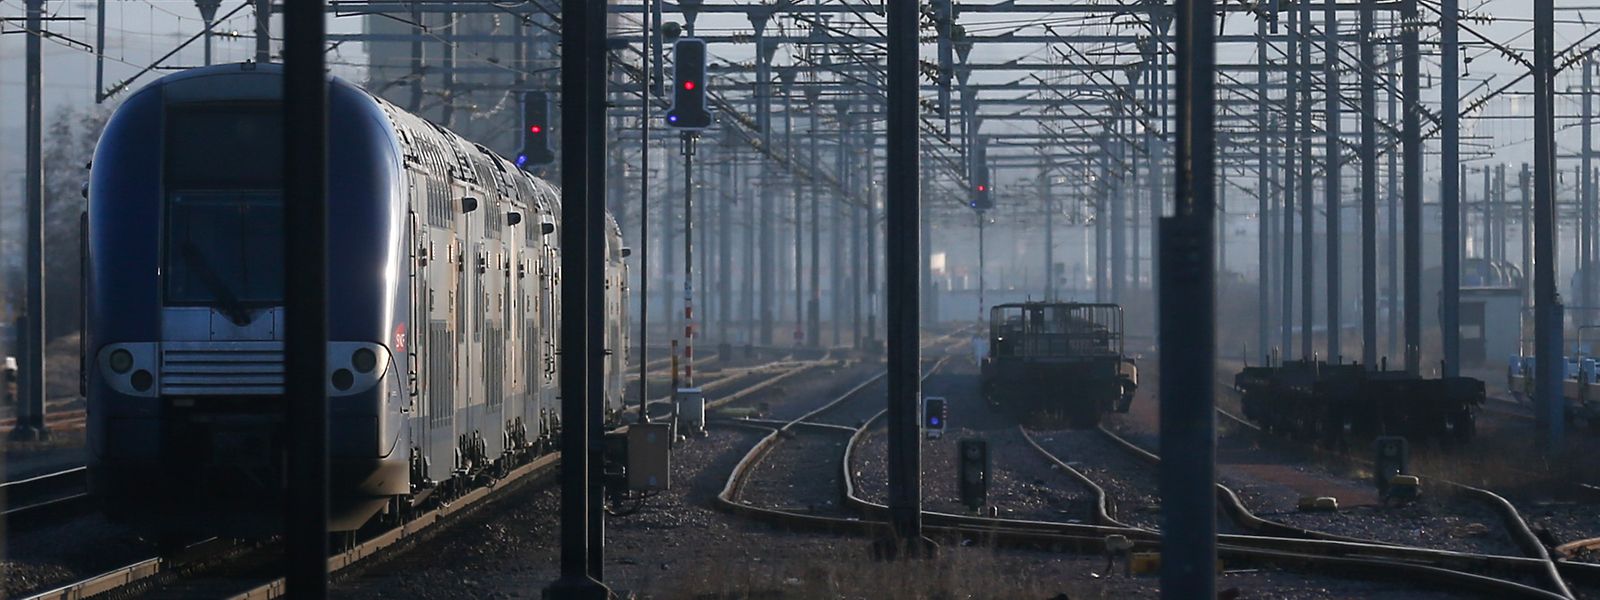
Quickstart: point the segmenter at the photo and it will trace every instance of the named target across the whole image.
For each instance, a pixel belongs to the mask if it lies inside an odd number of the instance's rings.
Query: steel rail
[[[1559,561],[1553,557],[1533,533],[1518,510],[1506,499],[1488,490],[1442,478],[1432,478],[1484,503],[1501,517],[1513,542],[1527,555],[1541,564],[1541,576],[1549,587],[1560,597],[1570,599],[1574,597],[1562,576],[1563,570],[1572,576],[1582,577],[1588,581],[1595,581],[1600,575],[1600,565]],[[1215,411],[1222,416],[1242,426],[1261,433],[1265,433],[1260,427],[1219,407]],[[1371,466],[1369,462],[1348,456],[1338,456],[1340,460]],[[1323,449],[1312,447],[1317,454],[1327,455]]]
[[[1224,536],[1219,551],[1224,557],[1339,573],[1353,573],[1369,580],[1379,575],[1415,581],[1423,580],[1478,593],[1488,591],[1507,597],[1553,599],[1561,596],[1512,581],[1423,564],[1360,555],[1369,549],[1355,543],[1319,542],[1325,545],[1345,545],[1350,554],[1295,551],[1293,544],[1308,543],[1304,540],[1243,536]],[[1103,551],[1106,535],[1119,534],[1127,536],[1137,549],[1156,549],[1160,540],[1147,530],[1047,522],[970,518],[976,523],[951,525],[939,517],[964,517],[930,512],[925,530],[930,534],[989,543],[1059,550]],[[779,432],[793,430],[806,415],[785,424],[786,428],[749,424],[770,431],[736,465],[714,503],[720,509],[771,524],[790,528],[862,535],[882,535],[889,527],[882,517],[886,507],[880,505],[865,518],[831,517],[758,507],[741,502],[738,497],[754,468],[784,435]],[[1474,558],[1460,553],[1419,550],[1436,556]],[[1505,560],[1508,564],[1533,561],[1514,557],[1486,557]],[[1238,541],[1267,545],[1268,547],[1239,545]],[[846,468],[845,488],[852,488]],[[860,431],[870,426],[869,422],[856,429]],[[843,400],[837,398],[829,407]]]
[[[1470,554],[1394,545],[1310,531],[1260,519],[1247,510],[1232,491],[1219,485],[1218,493],[1224,507],[1244,527],[1250,530],[1309,537],[1280,537],[1273,535],[1223,535],[1218,537],[1234,555],[1292,563],[1304,567],[1355,568],[1376,569],[1383,572],[1416,568],[1410,575],[1426,577],[1470,589],[1487,585],[1505,593],[1523,597],[1558,598],[1563,597],[1512,581],[1466,572],[1459,568],[1493,569],[1503,567],[1525,574],[1541,567],[1540,561],[1525,558]],[[1159,545],[1159,533],[1145,529],[1016,519],[987,518],[926,511],[927,524],[959,529],[975,527],[992,535],[1026,540],[1032,535],[1080,537],[1118,534],[1153,548]],[[882,519],[886,513],[883,505],[861,499],[856,495],[849,459],[857,443],[882,413],[859,426],[846,447],[843,472],[846,503],[864,514]],[[1331,562],[1294,562],[1306,556],[1315,556]],[[1425,563],[1453,562],[1458,568],[1443,568]],[[1130,443],[1129,447],[1144,452]]]
[[[7,528],[13,531],[34,528],[54,523],[57,517],[81,513],[90,506],[87,490],[87,468],[75,467],[59,471],[0,484],[0,495],[6,506],[0,516]]]

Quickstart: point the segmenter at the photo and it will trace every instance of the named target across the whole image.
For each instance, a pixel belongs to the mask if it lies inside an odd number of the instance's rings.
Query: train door
[[[503,366],[505,357],[504,332],[505,323],[503,306],[504,290],[501,265],[504,258],[500,237],[503,233],[504,204],[497,201],[483,209],[482,222],[484,230],[480,236],[482,256],[478,271],[480,291],[482,333],[480,346],[482,353],[480,365],[484,404],[480,428],[489,457],[498,457],[504,450],[505,415],[504,396],[506,385]]]
[[[457,420],[455,431],[457,439],[457,467],[465,468],[470,458],[473,434],[480,422],[474,418],[474,404],[478,401],[476,379],[472,375],[475,362],[475,336],[482,333],[473,330],[480,312],[473,311],[477,304],[476,276],[479,247],[474,238],[471,214],[464,214],[455,227],[458,263],[456,271],[455,320],[457,331],[455,388],[458,396],[455,405]],[[461,204],[469,196],[463,186],[453,184],[455,204]]]
[[[548,308],[544,302],[544,291],[547,285],[545,268],[541,242],[543,221],[540,217],[542,205],[536,197],[530,208],[530,218],[523,236],[523,260],[527,270],[522,282],[522,291],[525,296],[528,316],[525,326],[525,346],[528,350],[524,360],[527,375],[528,403],[524,413],[533,440],[541,439],[545,433],[544,391],[545,387],[544,363],[548,350],[543,344],[544,315]]]
[[[427,289],[423,299],[426,317],[426,363],[423,368],[427,431],[425,453],[429,464],[428,477],[436,482],[450,477],[455,461],[455,428],[457,335],[459,331],[457,315],[458,275],[460,260],[457,253],[458,243],[452,226],[453,210],[449,185],[442,181],[430,180],[428,185],[429,225],[426,240],[428,265],[421,270]]]
[[[548,234],[542,234],[539,239],[540,259],[543,265],[540,296],[542,319],[540,335],[543,357],[541,368],[542,380],[542,394],[541,404],[549,423],[559,422],[559,413],[557,401],[557,375],[559,371],[559,358],[556,340],[560,316],[559,291],[560,284],[559,255],[557,249],[559,242],[559,234],[553,231]],[[556,229],[554,220],[546,219],[550,229]],[[542,232],[546,226],[541,225]]]
[[[412,484],[416,484],[427,475],[420,470],[421,460],[426,454],[426,437],[422,403],[426,401],[421,388],[423,374],[418,360],[427,354],[427,327],[416,326],[429,322],[427,271],[427,225],[419,220],[416,210],[416,202],[412,202],[408,211],[408,227],[405,240],[408,262],[408,278],[406,284],[409,296],[408,311],[404,322],[407,330],[398,331],[392,349],[396,358],[403,361],[397,370],[402,373],[404,393],[400,399],[399,416],[405,429],[407,445],[399,448],[410,453],[409,459],[413,461]],[[410,182],[411,198],[417,197],[416,180]]]

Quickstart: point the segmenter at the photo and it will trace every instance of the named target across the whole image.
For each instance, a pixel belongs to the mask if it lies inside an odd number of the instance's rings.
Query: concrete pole
[[[26,262],[26,311],[21,352],[23,359],[19,376],[22,397],[16,407],[16,424],[10,435],[13,440],[35,440],[49,438],[49,432],[45,425],[45,328],[47,308],[43,276],[44,270],[44,172],[42,160],[42,49],[44,0],[28,0],[26,7],[26,29],[34,34],[25,35],[25,130]]]
[[[1326,91],[1325,157],[1326,173],[1325,188],[1326,270],[1327,360],[1337,363],[1342,362],[1341,281],[1342,238],[1341,177],[1341,151],[1339,144],[1342,114],[1341,106],[1340,75],[1337,5],[1333,2],[1326,2],[1324,26],[1324,72]]]
[[[1460,47],[1458,39],[1458,0],[1441,0],[1441,78],[1441,175],[1440,192],[1442,237],[1442,276],[1440,306],[1440,321],[1443,356],[1443,376],[1458,377],[1460,369],[1460,322],[1459,307],[1462,247],[1460,193],[1462,181],[1458,179],[1460,122],[1459,110]]]
[[[1542,447],[1553,456],[1563,448],[1565,419],[1562,386],[1563,343],[1562,307],[1557,291],[1555,246],[1556,220],[1555,190],[1556,158],[1554,92],[1554,17],[1553,0],[1534,0],[1534,73],[1535,131],[1534,222],[1535,352],[1535,409]]]
[[[1378,309],[1377,300],[1377,178],[1376,133],[1377,126],[1375,22],[1376,0],[1361,0],[1359,33],[1360,37],[1361,134],[1360,149],[1361,180],[1362,308],[1362,363],[1369,371],[1378,367],[1377,324]]]
[[[1287,10],[1287,32],[1285,36],[1285,53],[1288,64],[1284,95],[1285,111],[1283,145],[1283,170],[1282,243],[1279,254],[1282,262],[1281,293],[1281,342],[1282,356],[1288,358],[1294,351],[1294,322],[1296,313],[1294,309],[1295,239],[1295,219],[1296,189],[1299,183],[1296,166],[1297,161],[1302,160],[1296,140],[1301,131],[1297,117],[1299,107],[1297,90],[1299,86],[1298,81],[1302,76],[1299,67],[1296,35],[1299,11]]]
[[[1302,75],[1297,82],[1300,96],[1300,128],[1298,140],[1300,145],[1299,178],[1299,198],[1301,241],[1301,302],[1300,342],[1302,359],[1310,360],[1314,357],[1315,285],[1314,245],[1315,209],[1312,198],[1313,185],[1312,142],[1312,81],[1310,75]],[[1302,3],[1297,10],[1300,18],[1298,26],[1292,35],[1298,39],[1300,66],[1309,70],[1311,64],[1311,11],[1309,3]]]
[[[1423,153],[1420,117],[1422,102],[1420,91],[1420,65],[1418,0],[1402,0],[1402,93],[1404,97],[1404,113],[1402,126],[1404,242],[1404,349],[1406,370],[1415,375],[1423,374],[1420,359],[1421,329],[1421,290],[1422,266],[1421,246],[1422,224],[1422,185]]]

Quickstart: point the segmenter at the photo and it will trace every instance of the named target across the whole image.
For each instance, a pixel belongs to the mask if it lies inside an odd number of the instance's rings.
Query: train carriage
[[[1395,434],[1419,441],[1466,442],[1476,433],[1476,412],[1486,398],[1483,381],[1466,377],[1426,379],[1403,371],[1370,370],[1361,364],[1300,360],[1290,360],[1274,366],[1246,367],[1234,376],[1234,386],[1239,394],[1244,416],[1268,430],[1334,448],[1347,448],[1352,440]]]
[[[164,77],[129,97],[110,120],[96,150],[89,193],[86,260],[88,435],[91,489],[111,514],[167,533],[253,535],[277,528],[286,450],[283,435],[283,248],[288,243],[281,224],[281,68],[247,63],[190,70]],[[402,511],[436,491],[452,492],[473,479],[543,450],[558,435],[559,193],[505,159],[335,77],[329,87],[328,356],[332,530],[353,531],[382,511]],[[607,416],[619,414],[627,346],[625,249],[614,221],[606,227]]]

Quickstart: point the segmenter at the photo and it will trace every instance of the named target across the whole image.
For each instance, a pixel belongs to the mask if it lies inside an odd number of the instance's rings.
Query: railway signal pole
[[[328,507],[328,410],[326,393],[327,309],[327,168],[328,90],[324,54],[326,19],[323,0],[286,3],[283,14],[285,31],[283,95],[284,139],[284,211],[285,247],[285,390],[290,451],[286,511],[287,587],[295,598],[323,598],[327,597]]]
[[[1214,388],[1215,346],[1215,118],[1215,16],[1213,0],[1194,0],[1177,6],[1177,79],[1175,212],[1160,220],[1159,309],[1161,448],[1183,448],[1183,452],[1170,452],[1159,469],[1162,504],[1162,597],[1170,599],[1215,598],[1216,533]]]

